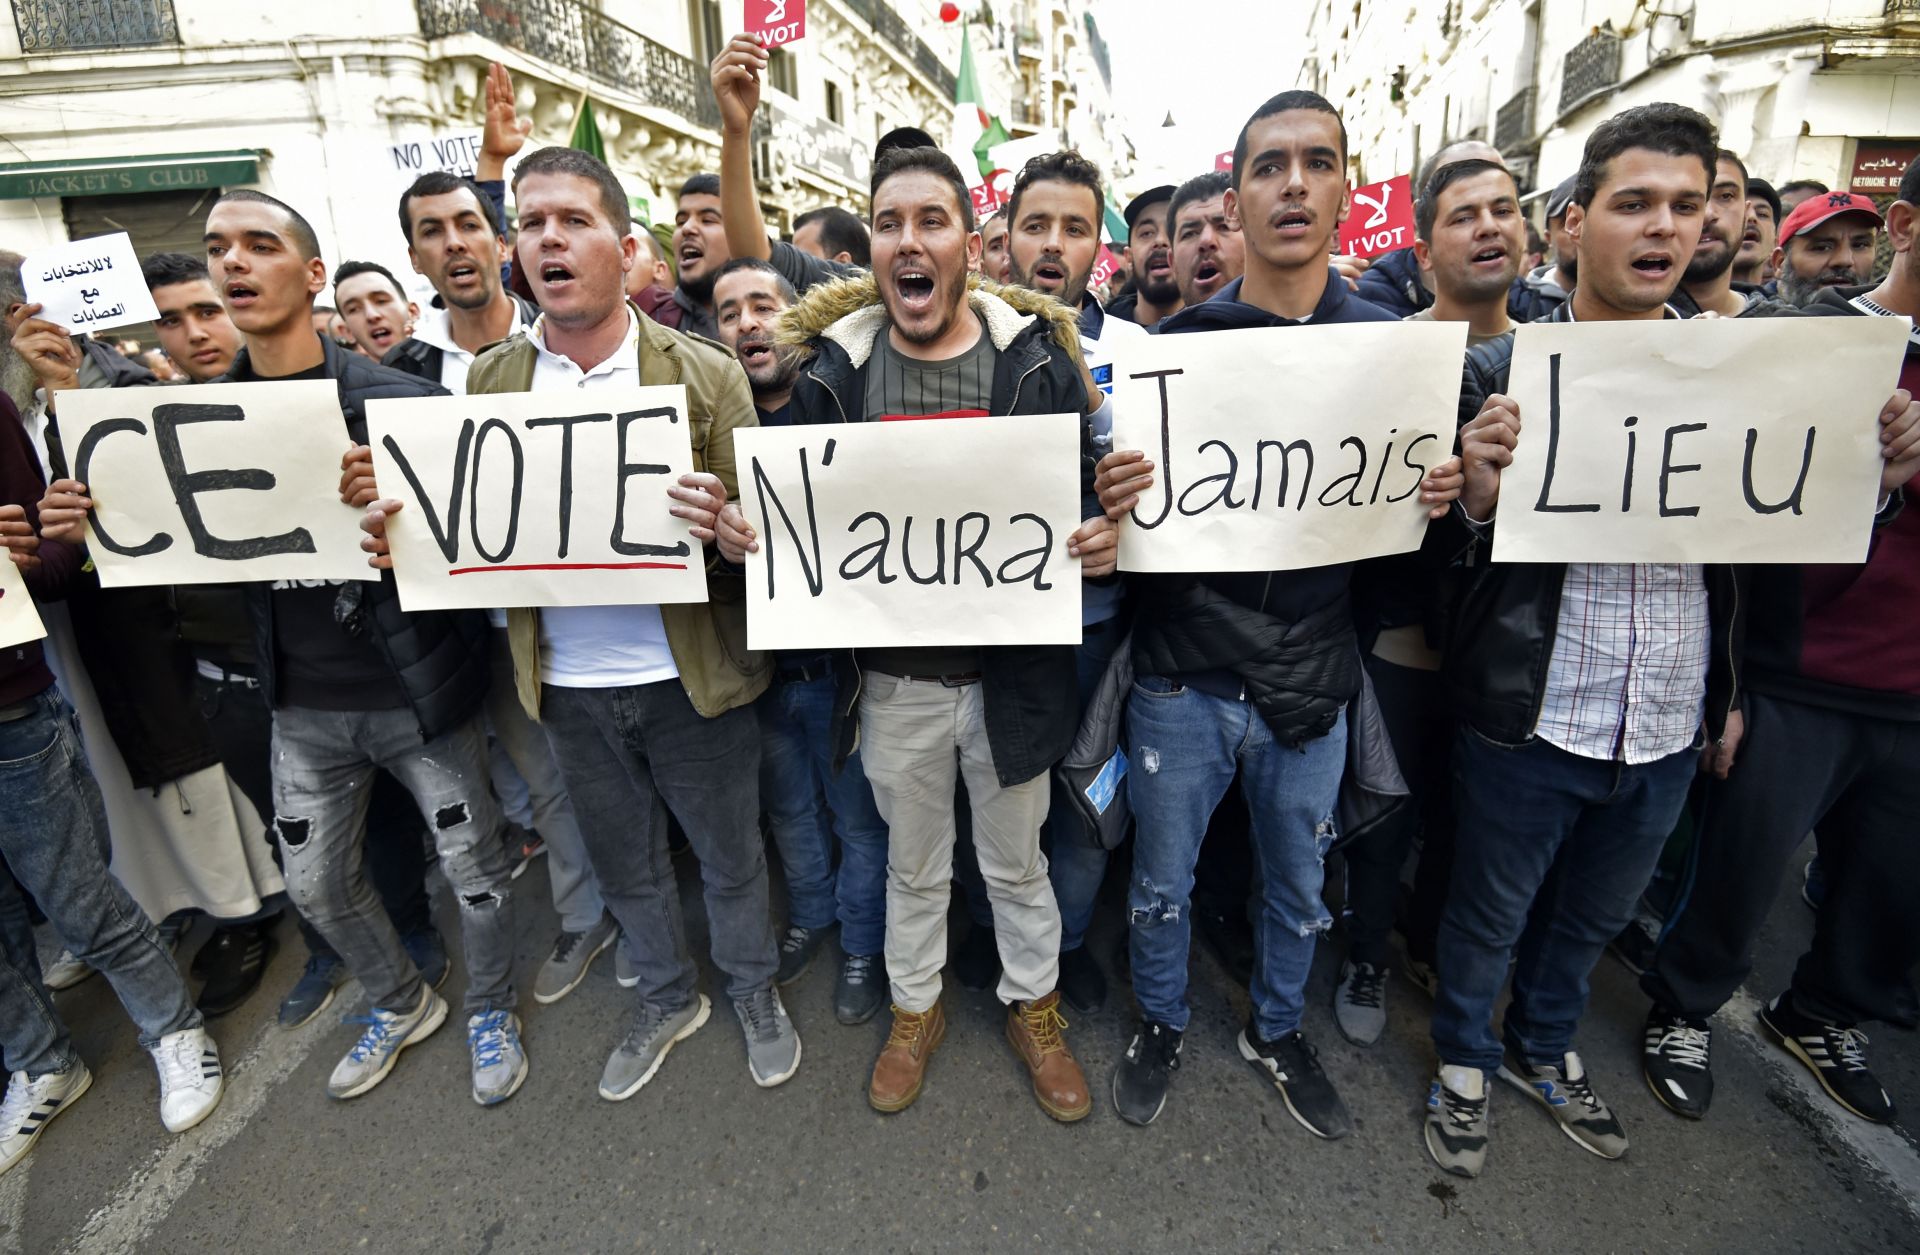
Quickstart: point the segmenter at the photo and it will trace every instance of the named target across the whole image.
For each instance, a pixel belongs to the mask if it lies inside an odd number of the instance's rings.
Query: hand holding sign
[[[41,317],[75,334],[155,321],[158,317],[128,233],[120,232],[54,245],[29,255],[21,266],[26,301],[43,306]]]
[[[9,564],[23,571],[37,571],[41,564],[38,554],[40,539],[27,519],[24,506],[16,504],[0,504],[0,560],[11,559]]]
[[[28,364],[40,386],[51,400],[57,392],[78,387],[82,350],[64,327],[40,316],[42,305],[28,303],[15,313],[16,326],[12,336],[12,345],[16,353]]]

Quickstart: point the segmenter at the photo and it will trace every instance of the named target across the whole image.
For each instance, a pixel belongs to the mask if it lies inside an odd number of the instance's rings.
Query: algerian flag
[[[947,150],[965,172],[969,167],[964,157],[972,153],[978,140],[988,131],[991,120],[984,107],[984,101],[975,70],[971,50],[970,26],[963,23],[961,31],[961,58],[957,77],[951,130]]]
[[[1121,246],[1127,242],[1129,234],[1128,228],[1123,215],[1115,205],[1110,187],[1109,187],[1104,208],[1104,225],[1108,241]]]
[[[584,91],[580,98],[577,114],[568,147],[584,151],[605,162],[605,147],[589,100]]]

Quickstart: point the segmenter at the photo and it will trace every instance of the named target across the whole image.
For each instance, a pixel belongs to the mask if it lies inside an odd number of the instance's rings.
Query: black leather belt
[[[909,675],[901,678],[920,683],[937,683],[947,687],[961,687],[978,682],[982,679],[982,673],[978,671],[959,673],[953,673],[942,675]]]

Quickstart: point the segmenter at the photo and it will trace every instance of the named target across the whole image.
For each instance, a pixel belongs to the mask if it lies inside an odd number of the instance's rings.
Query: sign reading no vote
[[[1416,549],[1424,535],[1428,507],[1418,499],[1421,480],[1452,453],[1466,331],[1464,323],[1412,322],[1242,329],[1129,340],[1114,354],[1114,448],[1143,451],[1155,466],[1153,486],[1121,525],[1120,569],[1139,572],[1271,571],[1340,563]]]
[[[72,477],[86,484],[94,504],[87,535],[90,554],[104,587],[288,579],[376,579],[360,547],[359,511],[339,500],[341,459],[351,445],[335,382],[315,380],[65,391],[58,398],[58,425]]]
[[[914,420],[741,430],[736,435],[741,505],[760,543],[747,568],[749,645],[755,649],[944,645],[1070,644],[1081,640],[1081,572],[1066,543],[1080,525],[1079,415]]]
[[[1857,563],[1866,558],[1881,469],[1878,414],[1896,387],[1909,324],[1905,318],[1741,319],[1525,325],[1517,330],[1509,389],[1523,423],[1512,462],[1503,472],[1492,554],[1494,561],[1570,562]]]
[[[686,389],[678,385],[573,393],[547,392],[376,400],[368,404],[369,437],[380,494],[404,504],[387,522],[393,569],[402,605],[406,610],[704,602],[707,598],[703,549],[685,522],[669,514],[668,488],[693,469]]]
[[[0,650],[43,638],[46,633],[30,594],[18,569],[4,550],[0,550]]]

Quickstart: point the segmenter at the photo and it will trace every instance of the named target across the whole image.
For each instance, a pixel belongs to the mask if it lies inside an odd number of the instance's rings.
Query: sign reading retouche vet
[[[1516,334],[1509,390],[1523,423],[1511,464],[1503,472],[1492,553],[1494,561],[1570,562],[1857,563],[1866,557],[1881,473],[1878,415],[1897,383],[1909,322],[1900,318],[1651,321],[1525,325]]]
[[[1067,542],[1080,525],[1079,415],[912,420],[743,430],[736,435],[742,508],[759,538],[747,570],[749,646],[758,649],[942,645],[1069,644],[1080,640],[1080,563],[1067,555]]]
[[[1466,331],[1462,323],[1416,322],[1245,329],[1129,340],[1116,350],[1113,372],[1114,449],[1141,450],[1155,466],[1153,486],[1121,525],[1120,568],[1139,572],[1263,571],[1321,566],[1411,550],[1422,542],[1428,507],[1419,500],[1419,485],[1429,470],[1451,457]]]
[[[601,390],[589,394],[550,392],[377,400],[368,404],[369,438],[381,494],[404,503],[387,525],[394,572],[403,609],[429,609],[705,602],[707,598],[703,549],[685,522],[669,514],[668,488],[692,470],[692,442],[706,435],[692,431],[684,386]]]
[[[316,380],[64,391],[57,400],[57,423],[71,476],[87,485],[94,504],[88,530],[89,552],[104,587],[288,579],[376,579],[359,547],[359,511],[339,500],[342,457],[351,445],[335,382]]]

